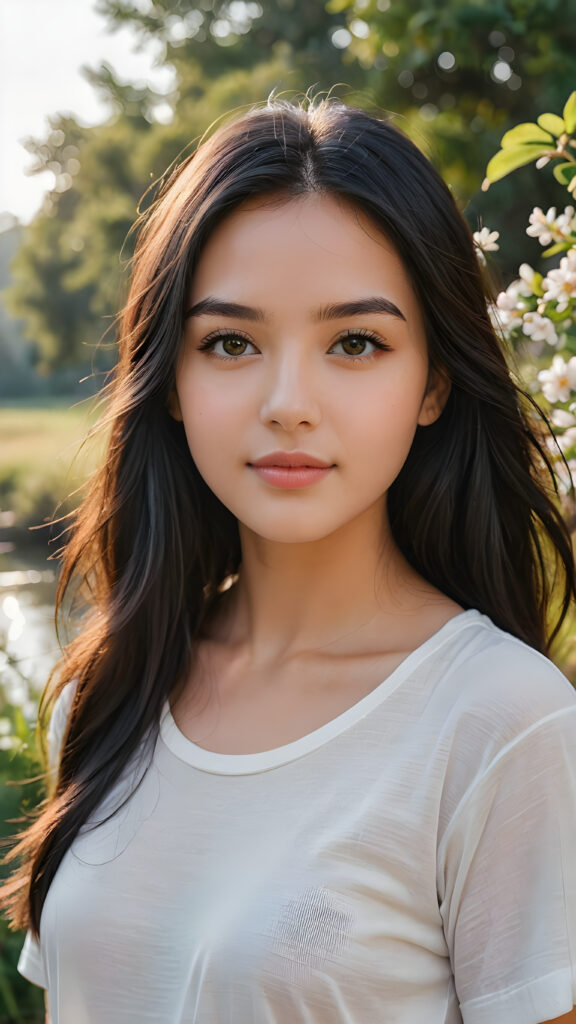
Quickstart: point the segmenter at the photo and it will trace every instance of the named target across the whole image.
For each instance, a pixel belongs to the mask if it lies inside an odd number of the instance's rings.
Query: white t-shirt
[[[201,748],[179,732],[166,701],[151,764],[138,791],[111,821],[91,831],[86,824],[60,865],[43,907],[40,949],[28,934],[17,969],[32,982],[48,988],[52,1024],[459,1024],[537,1024],[568,1012],[576,1001],[576,693],[562,674],[546,659],[474,610],[459,614],[410,655],[382,684],[338,717],[300,739],[273,750],[248,755],[224,755]],[[143,774],[135,760],[92,820],[103,819]],[[54,718],[64,719],[65,692]]]

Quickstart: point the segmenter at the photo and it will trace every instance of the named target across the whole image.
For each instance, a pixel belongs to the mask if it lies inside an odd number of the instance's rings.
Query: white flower
[[[563,236],[558,232],[556,224],[556,207],[550,207],[545,215],[540,207],[535,207],[529,217],[530,226],[526,229],[526,233],[532,237],[538,237],[541,245],[546,246],[550,244],[553,240],[561,240]]]
[[[554,325],[550,319],[535,312],[525,312],[522,319],[522,330],[524,334],[536,341],[544,341],[549,345],[553,347],[557,345],[558,339]]]
[[[488,309],[489,316],[493,327],[497,332],[502,332],[506,333],[511,331],[521,325],[521,318],[514,312],[499,308],[494,304],[489,304]]]
[[[525,310],[527,305],[522,299],[533,296],[532,285],[535,271],[527,264],[522,264],[519,269],[520,278],[512,282],[505,291],[500,293],[497,298],[497,304],[499,309],[511,311],[512,310]]]
[[[559,268],[550,271],[541,284],[544,290],[543,301],[557,301],[557,312],[562,313],[567,309],[572,299],[576,299],[576,248],[574,248],[561,260]]]
[[[518,286],[519,294],[525,296],[529,296],[533,294],[533,282],[535,275],[534,269],[528,263],[522,263],[519,268],[520,280],[517,282]]]
[[[576,389],[576,357],[571,357],[567,364],[560,355],[555,355],[550,368],[539,372],[538,379],[541,383],[543,394],[550,403],[560,401],[565,402],[569,400],[571,391]]]
[[[562,452],[565,452],[576,444],[576,428],[573,427],[566,430],[562,435],[557,437],[557,442]]]
[[[522,313],[527,309],[527,303],[522,299],[532,295],[531,287],[526,283],[526,279],[520,278],[509,285],[507,289],[497,295],[496,305],[492,307],[491,312],[492,321],[495,325],[509,331],[522,325]],[[531,282],[534,272],[526,263],[519,269],[528,277],[525,271],[529,271],[529,279]]]
[[[541,244],[545,247],[554,241],[562,241],[576,229],[574,221],[574,208],[568,205],[562,214],[556,215],[556,207],[550,207],[545,215],[539,207],[534,208],[529,218],[530,225],[525,231],[529,236],[538,237]]]
[[[556,217],[556,208],[551,206],[545,215],[541,208],[535,207],[529,217],[529,222],[530,226],[526,229],[526,233],[532,237],[538,237],[542,245],[548,245],[552,240],[553,236],[554,224]]]
[[[519,289],[520,281],[512,281],[511,285],[508,285],[505,292],[501,292],[496,300],[497,309],[506,309],[510,310],[519,308],[520,287]]]
[[[513,282],[508,288],[497,296],[496,304],[499,310],[508,312],[517,311],[518,307],[518,298],[519,294],[517,282]]]
[[[573,413],[560,409],[554,409],[551,414],[550,418],[552,423],[556,426],[562,428],[568,428],[576,426],[576,417]]]
[[[489,306],[489,312],[492,324],[498,330],[511,331],[522,324],[522,319],[514,306],[509,307],[506,293],[503,292],[498,296],[496,305]]]
[[[563,453],[576,444],[576,417],[573,413],[560,409],[554,409],[551,414],[550,419],[554,426],[562,428],[564,432],[556,438],[557,443]]]
[[[571,206],[567,206],[562,214],[558,215],[556,222],[557,230],[565,236],[576,232],[576,219],[574,215],[574,208]]]
[[[487,252],[498,251],[499,247],[497,240],[499,237],[499,231],[490,231],[488,227],[483,227],[482,229],[473,233],[473,239],[481,253]]]
[[[573,478],[576,479],[576,460],[572,459],[568,461],[568,471],[564,462],[558,458],[556,463],[556,467],[555,471],[560,491],[565,494],[570,494],[573,488]]]

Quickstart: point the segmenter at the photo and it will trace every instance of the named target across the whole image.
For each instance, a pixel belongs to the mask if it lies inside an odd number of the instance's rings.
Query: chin
[[[337,531],[343,524],[337,523],[312,525],[309,520],[301,523],[295,522],[293,515],[289,521],[273,523],[247,523],[239,519],[240,530],[245,530],[263,540],[274,543],[293,544],[301,544],[319,542]]]

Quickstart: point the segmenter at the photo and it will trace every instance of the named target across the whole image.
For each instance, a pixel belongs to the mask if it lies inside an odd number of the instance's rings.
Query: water
[[[47,560],[47,552],[41,547],[16,547],[10,550],[11,545],[4,545],[0,556],[0,669],[4,694],[9,703],[21,706],[27,719],[34,720],[39,696],[60,653],[54,626],[54,602],[57,579],[57,564]]]

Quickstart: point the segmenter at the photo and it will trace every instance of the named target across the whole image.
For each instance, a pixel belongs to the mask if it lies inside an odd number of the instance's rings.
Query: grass
[[[0,510],[14,512],[16,525],[23,527],[39,524],[52,516],[57,506],[85,481],[95,464],[103,444],[92,441],[80,451],[81,443],[98,416],[97,404],[93,399],[73,405],[55,399],[50,403],[3,403],[0,412]]]

